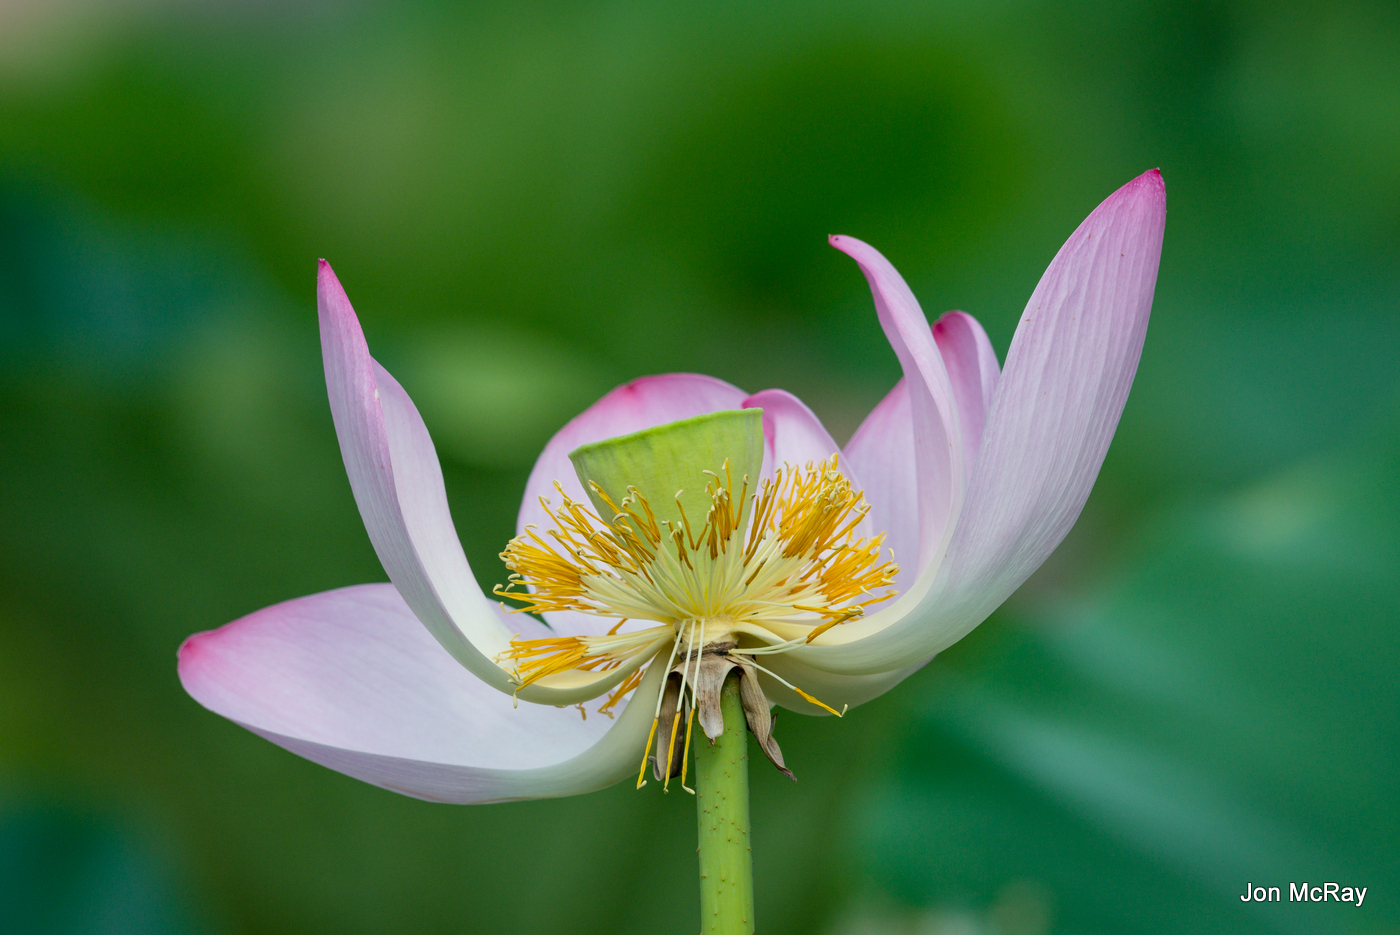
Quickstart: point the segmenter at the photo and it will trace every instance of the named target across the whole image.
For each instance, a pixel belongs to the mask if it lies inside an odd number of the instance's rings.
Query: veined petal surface
[[[886,533],[885,546],[901,566],[893,586],[902,593],[918,575],[919,537],[920,520],[917,467],[915,463],[914,424],[907,382],[902,379],[867,416],[844,448],[845,459],[866,484],[862,489],[872,510],[866,519],[872,528]]]
[[[308,759],[384,788],[432,801],[474,803],[569,795],[601,788],[634,773],[650,727],[652,699],[662,666],[655,666],[616,721],[595,715],[585,721],[577,709],[520,703],[486,685],[445,653],[391,584],[370,584],[317,594],[268,607],[215,630],[191,636],[179,650],[179,675],[186,690],[205,707]]]
[[[1069,531],[1086,502],[1119,422],[1140,358],[1155,290],[1165,226],[1165,188],[1159,171],[1153,169],[1117,190],[1084,221],[1057,254],[1030,298],[1009,349],[1005,369],[996,390],[961,525],[951,544],[945,599],[959,607],[961,617],[989,614],[1043,562]]]
[[[965,503],[935,579],[921,578],[890,607],[827,632],[818,645],[797,648],[792,655],[812,666],[845,673],[867,673],[899,668],[938,652],[960,639],[1005,600],[1062,540],[1083,507],[1117,425],[1140,357],[1154,292],[1165,221],[1165,191],[1159,171],[1153,170],[1130,182],[1105,200],[1075,231],[1050,264],[1023,313],[993,398]]]

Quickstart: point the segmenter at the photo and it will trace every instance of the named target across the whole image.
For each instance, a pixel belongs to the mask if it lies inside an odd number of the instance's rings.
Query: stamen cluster
[[[540,499],[554,526],[544,536],[532,525],[500,554],[511,573],[508,584],[494,593],[522,603],[525,611],[574,610],[605,617],[653,620],[673,626],[689,620],[804,625],[822,629],[862,615],[865,607],[890,595],[864,596],[892,582],[899,568],[891,561],[879,561],[883,537],[857,538],[855,530],[870,508],[839,470],[836,455],[828,460],[783,468],[750,498],[747,476],[736,494],[726,461],[723,476],[707,471],[710,507],[698,531],[676,498],[676,520],[658,520],[652,505],[632,486],[619,505],[595,484],[592,489],[613,514],[607,521],[556,486],[563,500],[558,508]]]

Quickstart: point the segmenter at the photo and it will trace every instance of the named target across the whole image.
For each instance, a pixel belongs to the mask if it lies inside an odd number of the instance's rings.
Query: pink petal
[[[867,673],[898,668],[941,651],[962,637],[1002,603],[1060,542],[1082,509],[1117,425],[1139,359],[1154,293],[1165,220],[1165,190],[1159,171],[1153,170],[1125,185],[1096,208],[1059,251],[1034,292],[1016,332],[992,404],[963,510],[935,580],[920,578],[892,607],[831,631],[833,645],[801,647],[792,654],[803,662],[832,672]]]
[[[913,581],[918,553],[918,514],[907,506],[917,502],[918,491],[914,444],[915,431],[909,393],[902,379],[865,419],[846,446],[846,461],[866,483],[864,489],[872,510],[868,518],[871,529],[886,532],[886,544],[898,559],[906,563],[895,583]],[[944,314],[931,329],[950,380],[959,415],[967,473],[971,473],[999,370],[994,350],[980,324],[968,314],[956,311]]]
[[[424,626],[455,659],[492,687],[526,701],[568,705],[596,697],[621,675],[621,669],[611,670],[598,679],[575,680],[562,687],[542,681],[519,689],[491,659],[507,648],[512,634],[525,626],[522,615],[512,615],[510,627],[503,623],[499,603],[481,593],[464,555],[450,516],[439,462],[424,423],[403,388],[370,357],[358,320],[328,264],[322,261],[318,289],[323,355],[332,412],[348,475],[367,530],[386,572]]]
[[[906,382],[901,379],[864,420],[845,448],[845,459],[864,483],[863,490],[872,509],[866,519],[872,530],[885,533],[884,545],[902,566],[894,585],[900,592],[918,575],[919,535],[919,512],[909,506],[919,502],[915,461],[913,416]]]
[[[766,443],[765,475],[771,474],[785,463],[803,467],[810,462],[828,459],[841,450],[814,413],[798,398],[783,389],[768,389],[747,397],[743,404],[743,408],[761,408],[764,413],[764,428]]]
[[[463,669],[432,639],[392,585],[376,583],[326,592],[268,607],[216,630],[194,635],[179,650],[179,674],[186,691],[207,708],[306,758],[381,787],[428,800],[468,803],[568,795],[600,788],[632,774],[640,761],[652,714],[650,693],[639,693],[615,722],[596,715],[584,721],[577,709],[514,703]]]
[[[743,408],[747,393],[723,381],[699,374],[674,373],[640,378],[613,390],[561,428],[547,444],[537,460],[527,482],[517,524],[517,534],[522,533],[528,523],[547,531],[553,523],[539,503],[541,495],[556,505],[561,501],[554,485],[557,480],[569,496],[586,503],[587,498],[567,454],[580,445],[719,410]],[[567,635],[604,633],[616,622],[576,612],[551,612],[545,617],[556,631]]]
[[[411,400],[394,379],[371,358],[357,317],[329,264],[321,260],[318,279],[318,302],[324,366],[331,409],[349,480],[368,533],[383,566],[409,606],[443,647],[477,676],[505,693],[513,690],[506,674],[489,659],[507,647],[509,635],[475,582],[450,518],[439,462],[427,431]]]
[[[1124,407],[1141,354],[1156,283],[1165,223],[1165,189],[1159,171],[1151,170],[1117,190],[1084,221],[1057,254],[1034,291],[1011,344],[982,439],[981,453],[950,553],[946,599],[957,598],[967,631],[1004,601],[1049,555],[1073,525],[1090,493]]]
[[[785,463],[804,468],[807,464],[829,459],[833,454],[841,455],[841,450],[814,413],[795,395],[780,389],[768,389],[746,398],[744,408],[763,408],[766,445],[764,476],[769,478]],[[865,490],[858,471],[843,454],[839,460],[839,470],[857,490]],[[866,516],[855,528],[856,536],[872,538],[878,531]]]
[[[951,311],[940,317],[933,327],[933,334],[948,373],[958,407],[968,476],[972,474],[986,419],[1000,373],[995,353],[983,328],[972,316],[960,311]]]
[[[894,267],[874,248],[852,237],[832,236],[829,242],[856,260],[871,287],[880,322],[902,366],[908,387],[913,425],[914,461],[918,478],[917,499],[919,522],[917,568],[923,570],[942,556],[952,520],[960,510],[965,488],[963,443],[952,385],[927,321],[916,299]]]

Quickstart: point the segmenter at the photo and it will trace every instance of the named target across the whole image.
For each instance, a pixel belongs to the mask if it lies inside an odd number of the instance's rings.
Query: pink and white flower
[[[905,374],[842,450],[802,401],[780,389],[751,394],[710,376],[673,374],[640,378],[611,392],[561,429],[542,451],[527,483],[517,531],[551,522],[539,498],[560,489],[575,501],[588,502],[567,455],[580,445],[719,410],[762,408],[765,471],[839,457],[842,474],[870,505],[862,527],[881,532],[900,563],[893,599],[804,640],[754,626],[745,638],[761,649],[766,697],[794,710],[819,713],[810,696],[839,707],[875,698],[976,627],[1036,569],[1065,536],[1087,499],[1119,419],[1138,363],[1155,287],[1165,218],[1164,184],[1155,169],[1126,184],[1095,209],[1058,252],[1029,300],[1002,368],[980,324],[962,311],[945,314],[931,327],[902,277],[875,249],[851,237],[831,237],[831,244],[855,259],[870,284],[878,316]],[[680,629],[634,632],[619,665],[570,669],[523,681],[506,660],[522,640],[600,640],[617,621],[568,609],[546,612],[548,628],[526,614],[510,614],[479,589],[453,528],[437,457],[427,429],[404,389],[371,358],[357,318],[329,265],[321,261],[317,296],[330,405],[350,481],[368,533],[392,584],[359,585],[287,601],[186,640],[178,655],[181,683],[199,703],[301,756],[385,788],[430,800],[469,803],[570,795],[600,788],[634,774],[656,719],[654,704],[682,638]],[[583,717],[573,707],[623,689],[631,692],[617,718]]]

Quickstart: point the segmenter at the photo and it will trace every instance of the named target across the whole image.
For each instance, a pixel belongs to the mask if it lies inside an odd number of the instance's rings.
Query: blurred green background
[[[306,763],[201,709],[179,689],[173,651],[185,636],[296,595],[383,577],[354,508],[326,407],[314,310],[314,259],[330,258],[355,303],[375,353],[414,395],[438,441],[458,528],[481,581],[494,584],[529,464],[553,430],[617,382],[678,369],[797,392],[843,441],[898,375],[856,266],[824,243],[836,231],[869,240],[899,266],[931,316],[956,306],[977,315],[1003,357],[1020,309],[1056,248],[1099,200],[1145,169],[1161,165],[1170,195],[1166,242],[1147,349],[1120,430],[1082,520],[1052,560],[990,621],[895,691],[838,721],[785,715],[777,732],[800,781],[754,773],[759,930],[766,934],[1400,933],[1400,745],[1395,668],[1400,656],[1400,9],[1393,2],[795,3],[465,5],[445,3],[13,0],[0,6],[0,676],[0,931],[22,933],[693,932],[697,914],[692,800],[619,788],[576,799],[462,809],[407,800]],[[1243,886],[1308,880],[1368,886],[1365,906],[1241,903]]]

